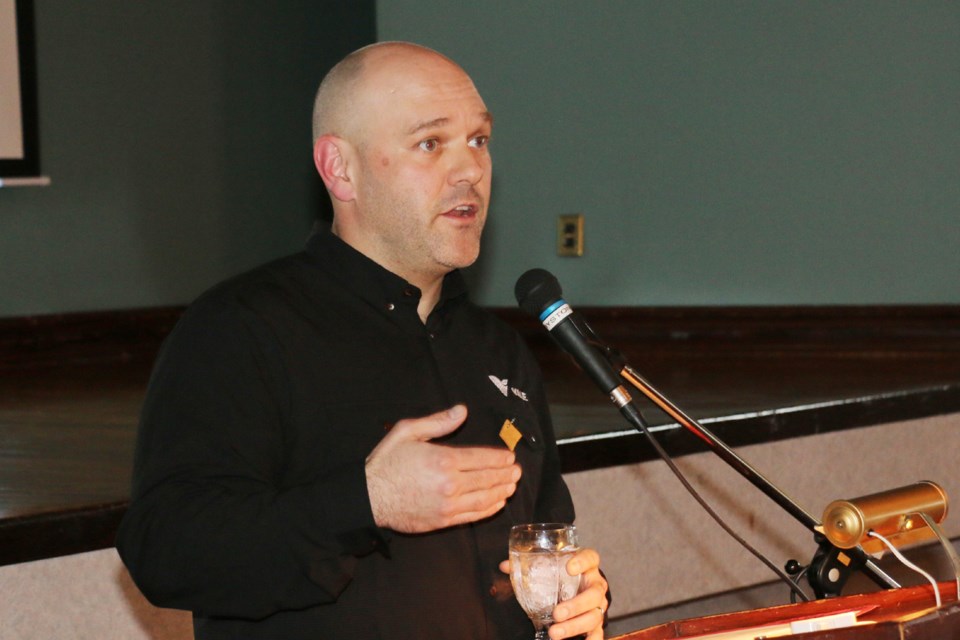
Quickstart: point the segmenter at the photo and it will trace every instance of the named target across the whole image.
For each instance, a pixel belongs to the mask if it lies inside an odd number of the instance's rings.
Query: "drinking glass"
[[[552,611],[559,602],[570,599],[578,593],[580,576],[570,576],[565,567],[573,554],[579,549],[576,529],[574,525],[558,523],[535,523],[512,526],[509,538],[509,556],[511,563],[511,582],[518,601],[533,623],[536,630],[534,640],[546,640],[549,627],[553,624]]]

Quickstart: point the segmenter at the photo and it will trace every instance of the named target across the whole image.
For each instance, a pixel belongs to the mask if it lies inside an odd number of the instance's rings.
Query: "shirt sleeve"
[[[118,552],[145,596],[159,606],[188,609],[202,615],[258,619],[283,609],[299,609],[335,600],[351,579],[358,556],[371,553],[387,543],[373,520],[367,491],[363,459],[347,460],[305,485],[285,486],[284,471],[289,434],[283,424],[290,402],[281,352],[265,323],[241,304],[217,302],[191,307],[166,342],[153,373],[142,412],[135,455],[132,500],[117,537]]]

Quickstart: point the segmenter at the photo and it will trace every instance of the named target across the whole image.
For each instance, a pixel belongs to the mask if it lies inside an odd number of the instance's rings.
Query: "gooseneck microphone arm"
[[[854,569],[860,569],[878,585],[884,588],[899,588],[899,584],[879,568],[860,547],[844,550],[834,547],[822,533],[821,521],[809,513],[744,460],[710,431],[682,411],[627,364],[618,354],[614,357],[610,348],[602,345],[587,323],[576,314],[563,299],[559,283],[553,275],[542,269],[532,269],[521,276],[516,285],[515,294],[520,307],[538,317],[563,350],[570,354],[602,390],[607,393],[630,424],[649,438],[663,458],[665,454],[650,433],[639,411],[622,385],[622,380],[626,380],[678,423],[704,441],[713,452],[800,523],[813,533],[820,548],[811,564],[808,579],[818,598],[840,595],[842,588]]]
[[[626,363],[619,374],[682,426],[702,439],[712,451],[806,527],[811,530],[821,525],[820,521],[809,513],[736,453],[709,430],[687,415],[638,374]]]
[[[843,554],[851,556],[859,568],[879,586],[885,588],[899,588],[899,583],[877,566],[867,553],[859,547],[843,550],[834,548],[822,534],[822,523],[809,513],[747,462],[708,429],[687,415],[642,377],[628,364],[624,364],[619,374],[679,424],[703,440],[713,452],[757,488],[813,533],[820,547],[808,578],[818,597],[834,596],[839,595],[854,564],[844,561]]]

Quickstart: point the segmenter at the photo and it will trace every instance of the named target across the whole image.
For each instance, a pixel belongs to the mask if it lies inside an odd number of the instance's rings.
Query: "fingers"
[[[600,640],[604,637],[602,628],[607,604],[607,582],[599,571],[600,557],[594,549],[580,549],[566,565],[569,575],[581,575],[581,592],[573,598],[561,603],[554,609],[553,616],[556,622],[549,632],[550,637],[556,640],[583,634],[587,634],[588,640]]]
[[[516,455],[508,449],[489,447],[465,447],[463,448],[451,448],[456,454],[457,467],[463,471],[490,469],[499,469],[513,464]]]
[[[425,441],[442,437],[453,432],[463,423],[467,416],[467,410],[464,405],[458,404],[444,411],[420,418],[400,420],[391,431],[395,438],[412,438]]]
[[[586,634],[588,639],[602,639],[604,615],[602,608],[598,607],[593,607],[585,613],[562,622],[555,623],[549,630],[549,637],[554,640],[579,636]]]
[[[444,514],[449,517],[449,525],[461,524],[486,518],[502,509],[508,499],[515,491],[521,472],[518,465],[513,464],[501,469],[477,471],[459,471],[452,475],[444,485],[442,492],[445,499]]]
[[[583,574],[591,570],[599,569],[600,559],[599,553],[596,550],[588,548],[582,548],[567,562],[567,570],[569,575],[574,575]]]
[[[473,522],[487,518],[495,514],[505,507],[506,500],[500,500],[485,510],[481,511],[475,511],[459,512],[442,521],[441,528]]]
[[[603,640],[604,636],[603,621],[604,617],[604,613],[599,613],[600,619],[600,623],[594,630],[590,632],[585,636],[586,640]]]
[[[443,464],[445,472],[449,473],[451,482],[445,488],[447,495],[452,496],[468,496],[472,493],[476,493],[516,484],[521,474],[521,468],[514,461],[512,452],[509,456],[496,456],[497,466],[480,469],[471,469],[463,467],[462,454],[468,450],[451,449],[443,454],[445,459]]]
[[[399,421],[368,456],[366,463],[367,486],[375,521],[381,526],[408,533],[420,533],[487,518],[502,509],[515,490],[521,474],[512,451],[493,447],[458,447],[437,444],[429,441],[455,431],[466,418],[466,408],[461,404],[448,410],[424,417]]]
[[[462,405],[456,405],[447,410],[420,418],[402,420],[393,425],[384,437],[367,457],[368,464],[375,459],[382,465],[384,461],[388,463],[404,453],[393,453],[399,449],[403,449],[406,444],[424,442],[447,435],[458,429],[467,416],[466,408]]]
[[[411,438],[425,442],[450,434],[462,425],[467,416],[467,409],[462,405],[456,405],[447,410],[421,418],[400,420],[391,431],[395,438]],[[440,458],[440,463],[454,469],[463,471],[501,468],[513,464],[516,455],[507,449],[491,447],[449,447],[447,456]]]
[[[553,614],[555,623],[549,630],[549,637],[555,640],[588,634],[588,638],[603,638],[603,625],[605,614],[606,600],[604,587],[602,593],[599,588],[582,592],[572,599],[558,605]]]

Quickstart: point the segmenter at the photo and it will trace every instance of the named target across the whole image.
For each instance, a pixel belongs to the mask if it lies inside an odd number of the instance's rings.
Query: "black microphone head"
[[[562,289],[557,279],[548,271],[538,268],[534,268],[524,273],[517,281],[515,287],[515,296],[518,303],[521,308],[538,318],[542,311],[562,297]]]

